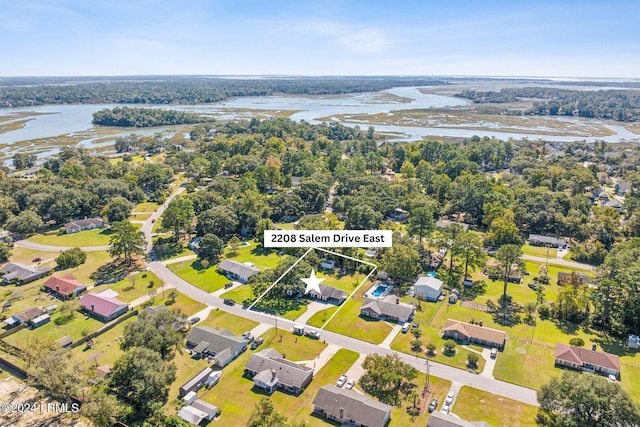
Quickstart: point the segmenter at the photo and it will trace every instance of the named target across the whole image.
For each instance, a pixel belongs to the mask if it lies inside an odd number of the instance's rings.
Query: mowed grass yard
[[[87,368],[109,364],[113,368],[113,363],[121,356],[122,352],[120,349],[118,337],[122,336],[126,325],[136,320],[138,316],[134,316],[120,323],[108,331],[93,339],[94,348],[90,349],[84,344],[77,347],[71,350],[73,356],[75,360],[80,362]]]
[[[184,280],[197,287],[209,293],[214,292],[224,287],[225,283],[230,281],[227,277],[219,273],[215,266],[210,266],[206,269],[203,269],[198,259],[181,262],[167,265],[170,270]]]
[[[466,420],[474,422],[483,421],[488,423],[495,427],[532,427],[537,425],[536,421],[537,407],[523,403],[467,386],[463,386],[460,391],[453,407],[452,412]]]
[[[305,361],[312,360],[326,348],[327,344],[320,340],[312,339],[308,337],[304,336],[295,335],[291,332],[286,330],[278,329],[277,334],[275,328],[271,328],[262,335],[264,342],[257,350],[258,351],[264,348],[273,348],[285,355],[285,358],[294,361]]]
[[[76,233],[64,234],[60,234],[56,231],[45,234],[38,234],[31,236],[28,240],[35,243],[57,246],[69,246],[73,247],[92,246],[97,246],[108,245],[110,236],[112,234],[110,228],[97,228],[99,229],[87,230]]]
[[[156,203],[150,202],[144,202],[142,203],[138,203],[133,210],[133,212],[148,213],[152,213],[160,207],[160,205]]]
[[[240,317],[236,315],[217,309],[211,311],[206,319],[201,321],[197,326],[206,326],[215,329],[226,329],[236,335],[241,335],[243,332],[251,330],[259,324],[258,322]]]
[[[60,317],[60,313],[56,312],[51,315],[51,319],[48,323],[33,330],[28,329],[24,329],[6,338],[6,342],[20,348],[23,343],[31,337],[45,338],[45,337],[54,341],[67,335],[71,336],[73,341],[79,340],[82,336],[82,331],[93,332],[104,326],[104,323],[78,312],[69,320],[65,324],[58,325],[54,322]]]
[[[115,291],[119,294],[118,299],[124,302],[129,303],[136,299],[144,296],[153,291],[157,291],[161,285],[161,280],[152,272],[145,271],[131,275],[120,281],[112,285],[102,285],[92,289],[92,292],[99,292],[108,289]]]
[[[229,298],[233,299],[237,303],[241,303],[246,299],[252,298],[253,294],[249,285],[242,285],[221,294],[221,298]]]
[[[220,422],[224,425],[245,425],[255,405],[265,394],[260,390],[253,388],[253,381],[243,376],[244,372],[244,367],[250,356],[251,352],[247,351],[223,370],[222,376],[219,383],[211,389],[202,391],[198,394],[200,398],[219,407],[221,411]],[[348,370],[358,358],[359,354],[345,349],[340,349],[327,363],[324,367],[314,374],[314,378],[307,388],[298,396],[276,391],[269,397],[275,409],[289,419],[304,422],[311,426],[326,426],[327,424],[311,415],[313,410],[312,402],[316,395],[319,388],[327,384],[335,384],[339,376]]]
[[[260,247],[254,242],[242,242],[246,244],[237,248],[235,256],[231,256],[230,249],[225,250],[225,257],[232,260],[243,263],[247,262],[251,262],[258,268],[262,270],[269,268],[273,269],[277,266],[281,259],[281,257],[277,254],[278,250]]]
[[[369,283],[364,283],[353,296],[339,307],[332,307],[321,311],[312,316],[306,324],[319,328],[323,327],[327,330],[375,344],[380,344],[388,335],[392,329],[391,324],[381,320],[367,318],[360,315],[360,308],[364,300],[362,295],[371,287]],[[333,319],[329,320],[332,315],[338,308],[340,309]]]
[[[523,254],[528,255],[542,257],[546,257],[548,253],[550,262],[551,260],[557,257],[557,248],[550,248],[539,246],[535,246],[528,244],[522,245],[522,250]]]

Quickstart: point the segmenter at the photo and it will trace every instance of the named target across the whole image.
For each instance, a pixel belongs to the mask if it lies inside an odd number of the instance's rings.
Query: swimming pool
[[[437,273],[433,272],[428,272],[427,271],[426,276],[431,277],[437,278],[438,277]]]
[[[372,292],[372,295],[377,298],[378,298],[387,291],[387,287],[382,285],[378,285]]]

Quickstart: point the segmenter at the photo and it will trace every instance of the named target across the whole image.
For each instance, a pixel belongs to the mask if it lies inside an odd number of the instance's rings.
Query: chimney
[[[396,304],[399,304],[399,297],[396,297]]]
[[[276,377],[276,373],[275,369],[272,369],[271,372],[272,378],[275,378]]]
[[[59,293],[59,285],[56,285],[56,293]]]
[[[597,347],[597,346],[596,344],[592,344],[592,351],[596,351]]]
[[[95,311],[94,306],[94,304],[91,304],[91,311]]]
[[[340,409],[340,419],[344,418],[344,409],[342,406]]]

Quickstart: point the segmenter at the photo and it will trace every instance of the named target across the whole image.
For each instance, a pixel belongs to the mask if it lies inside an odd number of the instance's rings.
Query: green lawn
[[[93,339],[94,348],[90,349],[85,345],[81,345],[71,350],[75,361],[79,361],[87,367],[100,366],[107,364],[113,367],[113,363],[119,358],[122,353],[119,347],[118,337],[122,335],[126,325],[136,320],[136,315],[116,325],[114,328]]]
[[[40,265],[55,266],[55,263],[49,262],[48,263],[45,261],[55,259],[58,255],[58,253],[49,251],[39,251],[21,247],[15,246],[11,249],[10,256],[10,261],[24,264],[28,265],[37,266],[37,262],[33,263],[33,259],[37,258],[41,258],[42,262]]]
[[[487,422],[495,427],[531,427],[536,426],[536,416],[538,408],[535,406],[526,404],[510,399],[467,386],[463,386],[460,391],[453,407],[452,412],[466,420],[474,422],[482,421]]]
[[[194,359],[187,353],[181,349],[174,353],[174,356],[172,360],[175,364],[177,368],[176,375],[176,379],[170,386],[166,407],[174,409],[176,413],[179,409],[179,406],[175,403],[179,393],[179,388],[199,372],[210,365],[206,359]],[[223,376],[227,373],[226,368]],[[220,387],[219,383],[216,387]]]
[[[197,325],[200,326],[207,326],[216,329],[226,329],[237,335],[241,335],[244,331],[249,331],[256,327],[259,323],[249,319],[246,319],[224,311],[216,309],[211,311],[207,318]]]
[[[264,343],[258,350],[265,348],[273,348],[284,354],[287,359],[294,361],[305,361],[314,359],[320,353],[328,346],[323,341],[312,339],[308,337],[295,335],[288,330],[278,329],[277,334],[275,328],[271,328],[261,336],[264,338]]]
[[[524,343],[514,339],[509,339],[506,344],[504,351],[498,354],[493,374],[496,379],[536,389],[549,381],[552,377],[560,375],[562,371],[554,367],[554,353],[555,345],[539,343],[535,344]]]
[[[145,221],[149,219],[152,215],[151,213],[141,212],[132,212],[132,213],[129,218],[129,220],[134,221]]]
[[[161,206],[156,203],[150,202],[144,202],[136,205],[132,212],[136,212],[147,213],[152,213],[160,207]]]
[[[159,278],[154,273],[146,271],[134,274],[112,285],[100,286],[95,289],[97,292],[109,288],[119,293],[118,299],[124,302],[129,303],[136,299],[146,295],[151,292],[160,288],[161,282]]]
[[[229,282],[228,278],[218,272],[216,266],[209,266],[206,270],[201,268],[199,260],[191,260],[168,265],[167,267],[181,278],[203,290],[210,293],[223,288],[225,283]]]
[[[381,343],[392,330],[392,326],[388,323],[374,319],[367,318],[360,316],[360,308],[364,299],[361,295],[368,290],[368,283],[365,283],[352,298],[345,302],[340,306],[340,310],[336,315],[325,327],[327,330],[375,344]],[[321,328],[325,323],[338,308],[332,307],[316,313],[306,324]]]
[[[82,337],[82,331],[93,332],[97,330],[105,324],[101,322],[78,312],[67,323],[60,325],[55,325],[55,320],[60,317],[60,313],[52,313],[50,322],[38,328],[32,330],[26,329],[20,331],[6,338],[7,342],[20,348],[21,343],[27,336],[46,337],[56,340],[69,334],[75,342]]]
[[[91,274],[98,270],[98,268],[108,263],[113,259],[107,251],[92,251],[90,252],[86,252],[87,256],[85,263],[77,267],[64,270],[56,271],[52,274],[57,275],[73,274],[79,282],[86,284],[91,284],[94,282],[90,277]]]
[[[276,226],[281,228],[285,230],[295,230],[295,227],[293,222],[291,223],[279,223],[275,224]]]
[[[525,244],[522,248],[523,254],[528,255],[542,257],[546,257],[548,256],[550,261],[557,257],[557,248],[551,248],[536,246]]]
[[[337,274],[328,274],[324,271],[322,271],[317,273],[317,277],[324,277],[325,279],[323,285],[331,286],[345,291],[349,294],[354,291],[357,287],[363,281],[366,276],[364,274],[358,273],[347,275],[345,275],[338,277]],[[363,285],[364,288],[369,285],[368,283]]]
[[[77,233],[63,234],[61,235],[56,232],[52,232],[45,234],[37,234],[27,239],[35,243],[57,246],[97,246],[108,245],[111,232],[110,228],[100,228],[96,229],[83,231]]]
[[[221,294],[221,298],[230,298],[238,303],[242,303],[245,299],[249,299],[253,296],[250,285],[241,285],[233,289]]]
[[[249,244],[244,245],[237,249],[236,256],[230,257],[230,252],[227,248],[226,254],[226,258],[241,262],[251,262],[258,268],[262,270],[269,268],[275,268],[282,258],[277,255],[277,250],[270,249],[268,248],[258,247],[255,242],[245,242]]]
[[[219,407],[221,411],[220,422],[224,425],[245,425],[255,405],[266,394],[253,388],[253,382],[243,376],[244,367],[250,356],[250,351],[244,353],[237,359],[224,369],[220,382],[213,388],[199,392],[200,398]],[[325,385],[334,383],[358,358],[358,354],[342,348],[331,358],[323,368],[314,374],[314,379],[304,391],[298,396],[276,391],[269,397],[275,408],[289,419],[308,421],[308,425],[327,425],[310,415],[313,409],[312,403],[319,388]]]
[[[165,305],[171,309],[178,309],[188,317],[206,308],[206,304],[195,300],[179,292],[178,291],[178,295],[173,304],[169,304],[168,298],[162,300],[162,293],[160,292],[157,297],[154,305]],[[167,294],[172,291],[167,291],[166,294]]]

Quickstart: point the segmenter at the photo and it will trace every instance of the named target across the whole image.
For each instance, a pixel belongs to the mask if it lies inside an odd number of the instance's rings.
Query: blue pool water
[[[429,277],[433,277],[435,278],[437,277],[437,273],[433,272],[428,272],[425,274]]]
[[[376,287],[377,288],[373,290],[372,295],[377,298],[378,297],[379,297],[385,292],[387,288],[386,286],[379,285]]]

